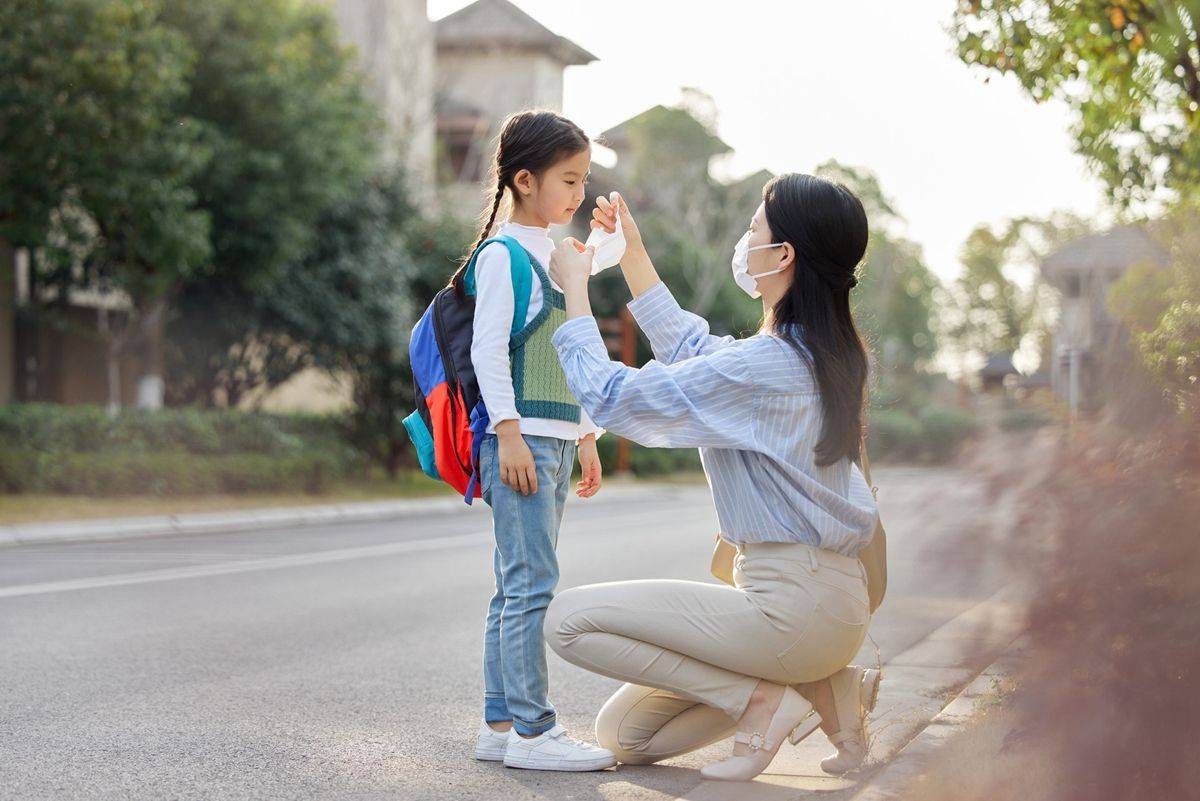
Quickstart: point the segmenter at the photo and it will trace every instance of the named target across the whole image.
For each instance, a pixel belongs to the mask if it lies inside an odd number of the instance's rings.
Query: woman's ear
[[[785,241],[779,249],[780,257],[776,267],[781,269],[795,266],[795,251],[791,243]]]

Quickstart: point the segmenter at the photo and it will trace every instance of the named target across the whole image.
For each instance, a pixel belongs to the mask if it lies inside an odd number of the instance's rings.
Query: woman
[[[561,593],[551,604],[544,624],[548,643],[564,660],[627,683],[605,705],[597,719],[597,739],[626,763],[650,763],[705,746],[736,732],[733,756],[701,770],[706,779],[749,780],[766,768],[786,736],[795,743],[821,725],[840,751],[822,764],[833,773],[860,764],[866,752],[864,713],[873,703],[879,674],[847,665],[863,643],[869,622],[866,576],[856,554],[869,540],[876,521],[876,505],[858,466],[867,357],[851,315],[849,293],[867,244],[868,224],[862,205],[845,187],[809,175],[788,174],[769,181],[749,229],[734,249],[733,278],[744,291],[763,302],[764,322],[759,334],[745,339],[712,336],[704,319],[682,310],[659,279],[624,201],[598,198],[592,225],[612,232],[619,213],[628,248],[620,266],[634,298],[628,306],[652,345],[656,360],[637,370],[609,360],[587,298],[592,253],[574,240],[560,244],[551,257],[551,275],[564,290],[567,318],[552,338],[572,392],[599,426],[650,447],[698,447],[716,506],[721,536],[738,547],[733,586],[669,580],[615,582],[577,587]]]

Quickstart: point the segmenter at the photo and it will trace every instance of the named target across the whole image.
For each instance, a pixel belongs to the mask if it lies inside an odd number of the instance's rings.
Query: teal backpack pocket
[[[441,478],[436,466],[435,451],[432,435],[418,410],[404,418],[402,422],[415,448],[423,472],[429,477],[440,480]]]

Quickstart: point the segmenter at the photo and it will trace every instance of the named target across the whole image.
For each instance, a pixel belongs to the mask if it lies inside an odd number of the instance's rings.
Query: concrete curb
[[[936,754],[952,739],[962,733],[975,715],[977,702],[991,695],[997,682],[1011,676],[1028,643],[1028,635],[1022,634],[1015,639],[998,658],[971,681],[915,736],[898,752],[852,797],[851,801],[893,801],[904,798],[912,782],[922,774]]]
[[[225,512],[207,512],[12,525],[0,526],[0,547],[33,544],[119,540],[179,534],[197,534],[397,519],[418,515],[454,513],[459,510],[487,509],[481,499],[469,507],[459,496],[443,497],[285,507],[273,507]],[[668,490],[671,485],[618,485],[606,488],[608,495],[633,496]]]

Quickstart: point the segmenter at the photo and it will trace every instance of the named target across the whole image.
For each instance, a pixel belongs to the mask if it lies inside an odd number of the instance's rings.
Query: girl
[[[487,612],[484,643],[484,719],[479,728],[476,759],[500,761],[511,767],[551,770],[597,770],[615,765],[613,753],[567,737],[547,696],[547,672],[542,626],[559,574],[555,549],[576,452],[583,472],[575,494],[584,498],[596,495],[602,479],[595,439],[600,432],[571,393],[549,338],[565,319],[563,295],[546,274],[554,244],[547,231],[551,224],[567,224],[582,203],[590,166],[590,141],[571,121],[551,111],[527,111],[509,117],[503,125],[493,165],[495,188],[493,206],[469,259],[455,274],[450,284],[462,295],[469,265],[473,262],[476,298],[471,357],[489,419],[479,450],[481,494],[492,510],[496,546],[494,554],[495,592]],[[529,298],[514,297],[513,255],[522,270],[526,255],[531,273]],[[511,216],[498,230],[498,241],[487,241],[506,193],[511,201]],[[513,318],[527,302],[523,321]]]

